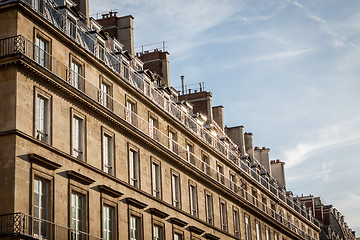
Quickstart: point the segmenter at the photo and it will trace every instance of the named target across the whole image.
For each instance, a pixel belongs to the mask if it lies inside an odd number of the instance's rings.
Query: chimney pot
[[[262,150],[265,150],[267,148],[264,146],[263,145]]]
[[[280,160],[278,159],[277,158],[276,163],[280,163]]]
[[[255,150],[258,150],[261,149],[257,146],[255,146]]]

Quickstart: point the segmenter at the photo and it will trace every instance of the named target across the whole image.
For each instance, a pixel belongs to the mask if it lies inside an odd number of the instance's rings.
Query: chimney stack
[[[212,107],[213,116],[213,120],[217,123],[222,130],[224,130],[224,119],[223,110],[223,106],[214,106],[216,107]]]
[[[244,156],[246,152],[245,151],[245,146],[244,131],[244,127],[242,126],[238,126],[236,127],[229,127],[231,128],[226,127],[225,130],[226,134],[229,136],[232,141],[238,145],[241,155]]]
[[[259,147],[255,147],[254,151],[254,155],[255,159],[257,159],[261,164],[261,165],[265,167],[265,168],[269,173],[271,175],[270,159],[269,154],[270,149],[265,147],[263,147],[260,149]]]
[[[278,158],[276,161],[271,161],[271,164],[270,164],[272,176],[278,181],[279,185],[286,188],[285,170],[284,168],[285,162],[281,162]]]
[[[253,135],[254,134],[245,132],[244,136],[245,140],[245,151],[249,154],[252,161],[254,161],[254,154],[253,139]]]
[[[89,9],[89,0],[73,0],[73,1],[76,5],[76,7],[75,8],[82,14],[85,19],[87,27],[88,26],[90,26]]]

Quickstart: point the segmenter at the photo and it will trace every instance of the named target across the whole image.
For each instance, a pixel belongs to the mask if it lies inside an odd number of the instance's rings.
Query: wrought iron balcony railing
[[[67,227],[48,221],[41,219],[22,213],[13,213],[11,214],[0,215],[0,237],[7,237],[18,236],[23,237],[27,239],[31,239],[64,240],[102,240],[102,238],[90,235],[88,233],[81,231],[77,231]]]
[[[148,121],[142,118],[119,102],[111,96],[102,91],[84,78],[81,78],[82,84],[78,85],[74,85],[72,79],[72,70],[62,63],[46,52],[47,58],[51,64],[47,66],[43,66],[36,62],[36,54],[41,50],[33,43],[22,36],[17,36],[0,40],[0,57],[18,53],[22,54],[42,67],[58,77],[64,82],[68,84],[73,90],[85,95],[90,98],[97,104],[108,109],[118,117],[126,121],[139,130],[176,154],[182,159],[198,169],[206,173],[209,177],[218,182],[218,179],[221,179],[220,184],[256,207],[266,214],[282,224],[286,227],[290,225],[290,230],[296,233],[300,233],[302,231],[282,218],[281,222],[276,211],[270,209],[260,203],[254,204],[253,200],[250,201],[246,196],[250,196],[251,199],[256,198],[249,193],[237,182],[232,181],[227,177],[219,172],[182,146],[175,141],[171,140],[168,135],[162,132],[154,126],[149,124]],[[241,171],[261,184],[262,176],[241,161]],[[270,184],[267,184],[267,189],[269,193],[273,195],[286,204],[290,208],[294,207],[285,203],[285,192],[279,191]],[[103,104],[103,97],[106,96],[109,103],[108,107]],[[313,222],[316,226],[320,226],[317,220],[311,217],[309,221]],[[150,98],[152,93],[149,90]],[[240,194],[245,191],[247,194]],[[263,209],[267,209],[265,213]],[[296,210],[300,213],[300,209]],[[235,188],[239,191],[234,191]]]

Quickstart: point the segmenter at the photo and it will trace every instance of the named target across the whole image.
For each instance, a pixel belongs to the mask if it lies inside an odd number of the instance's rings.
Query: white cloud
[[[302,49],[300,50],[296,50],[281,52],[272,54],[268,54],[260,56],[254,58],[253,61],[257,62],[262,61],[267,61],[284,59],[295,58],[306,53],[308,53],[314,50],[315,49]]]
[[[320,151],[323,151],[329,148],[337,148],[342,146],[345,144],[353,144],[360,143],[360,136],[359,119],[354,119],[340,123],[336,126],[331,126],[325,127],[316,132],[311,134],[308,139],[298,143],[293,149],[285,150],[282,154],[282,159],[286,162],[286,168],[291,168],[296,166],[308,160],[312,156],[316,154]],[[324,170],[324,164],[323,167]]]

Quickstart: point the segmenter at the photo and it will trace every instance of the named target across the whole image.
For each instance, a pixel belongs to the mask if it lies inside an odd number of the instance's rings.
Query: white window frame
[[[34,179],[33,196],[34,228],[34,235],[40,237],[41,239],[43,238],[47,238],[49,233],[48,234],[49,227],[47,223],[47,220],[49,220],[49,201],[50,201],[49,197],[50,185],[49,181],[39,177],[35,176]]]
[[[169,131],[169,148],[172,152],[176,152],[176,133],[172,131]]]
[[[225,181],[223,180],[225,180],[224,175],[224,168],[221,164],[217,164],[217,178],[218,182],[221,182],[219,183],[224,184]]]
[[[109,108],[110,108],[111,96],[111,85],[108,84],[103,81],[101,81],[100,86],[100,102],[104,107]]]
[[[107,173],[113,175],[114,175],[115,170],[114,165],[114,144],[113,135],[111,135],[107,133],[104,132],[102,135],[103,141],[103,170]]]
[[[115,211],[114,207],[107,205],[103,205],[103,222],[102,220],[103,226],[103,239],[106,240],[113,240],[114,238],[114,215]]]
[[[265,230],[266,240],[270,240],[270,232],[269,228],[266,228]]]
[[[206,218],[207,218],[206,222],[212,225],[214,224],[214,220],[213,203],[213,197],[211,193],[207,192],[205,192],[205,200],[206,214]]]
[[[181,201],[180,184],[180,176],[178,173],[172,172],[171,180],[172,188],[172,200],[173,206],[180,209],[181,207]]]
[[[197,186],[195,184],[191,183],[189,183],[189,188],[190,206],[190,214],[195,217],[198,217],[198,208],[197,191]]]
[[[135,187],[139,188],[140,186],[140,178],[139,155],[139,151],[131,147],[129,147],[129,164],[130,180],[130,184]]]
[[[125,108],[126,114],[126,118],[127,120],[130,124],[134,124],[135,113],[136,109],[136,104],[134,102],[128,101],[126,103],[126,110]]]
[[[82,78],[83,72],[83,65],[76,61],[72,60],[71,63],[71,85],[76,88],[78,89],[82,89],[83,81],[83,76]]]
[[[35,61],[40,65],[46,68],[48,68],[49,62],[48,63],[49,57],[49,53],[48,55],[49,49],[49,42],[43,38],[38,36],[36,36],[36,40],[35,45],[36,45],[35,56]],[[38,0],[39,2],[41,1],[39,0]]]
[[[140,218],[136,216],[130,215],[130,240],[140,240],[141,234],[140,222],[141,220]]]
[[[239,223],[240,217],[239,210],[237,208],[233,208],[233,218],[234,230],[234,234],[236,237],[240,237],[240,221]]]
[[[256,236],[256,240],[261,240],[261,233],[260,224],[257,220],[255,223]]]
[[[81,159],[79,160],[84,160],[85,152],[84,153],[85,145],[85,119],[77,114],[73,114],[72,119],[72,155],[76,158]]]
[[[71,212],[70,210],[71,216],[71,228],[74,232],[72,233],[75,234],[75,239],[82,239],[82,235],[84,234],[80,233],[85,231],[85,198],[86,197],[81,194],[76,192],[72,192],[71,195]],[[81,224],[80,228],[79,224]],[[75,215],[72,214],[74,213]]]
[[[245,240],[251,240],[251,233],[250,222],[250,218],[247,216],[245,216]]]
[[[163,227],[156,224],[154,224],[153,227],[153,240],[163,240]]]
[[[227,231],[227,226],[228,228],[227,221],[227,205],[225,201],[221,200],[220,201],[220,218],[221,228],[223,231]]]
[[[161,167],[159,162],[153,161],[152,162],[152,167],[151,165],[152,171],[152,190],[153,196],[160,199],[161,197]]]
[[[41,141],[45,142],[46,143],[50,143],[51,137],[51,98],[37,92],[36,97],[36,110],[35,137]]]

